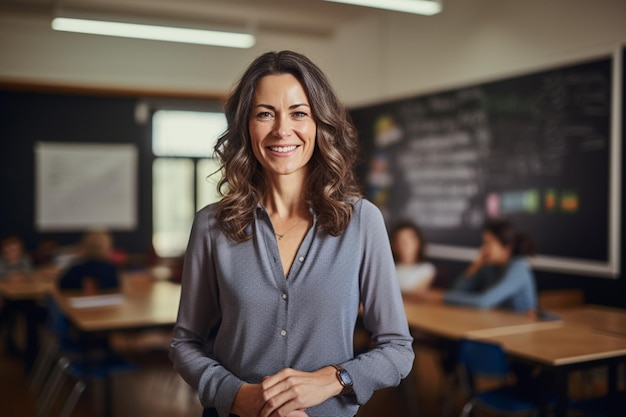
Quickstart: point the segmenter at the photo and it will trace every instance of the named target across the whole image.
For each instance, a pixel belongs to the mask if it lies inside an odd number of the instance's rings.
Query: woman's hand
[[[261,384],[244,384],[238,392],[235,398],[231,412],[241,417],[258,417],[265,402],[263,398],[263,392]],[[285,417],[309,417],[302,408],[289,412]]]
[[[305,409],[319,404],[331,397],[341,393],[342,387],[337,378],[335,368],[328,366],[314,372],[305,372],[292,369],[285,369],[272,376],[265,378],[261,384],[263,393],[264,404],[258,417],[306,417]]]
[[[231,412],[241,417],[258,417],[265,402],[263,398],[263,390],[261,384],[244,384],[238,392],[235,398]],[[297,409],[287,414],[285,417],[309,417],[303,409]]]
[[[260,411],[264,404],[262,388],[260,384],[252,384],[244,383],[237,393],[233,402],[231,412],[241,417],[258,417]]]
[[[241,417],[307,417],[305,409],[319,404],[331,397],[340,393],[343,388],[336,377],[336,369],[330,366],[314,372],[307,372],[285,369],[274,375],[265,377],[261,384],[244,384],[239,390],[234,400],[231,412]]]

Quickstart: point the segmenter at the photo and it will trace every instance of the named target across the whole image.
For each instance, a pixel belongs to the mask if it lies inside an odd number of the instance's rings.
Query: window
[[[219,197],[216,187],[220,178],[217,161],[212,156],[216,140],[226,130],[226,121],[224,113],[169,110],[160,110],[155,112],[152,121],[153,132],[152,147],[155,158],[153,163],[153,245],[157,255],[161,257],[174,257],[182,255],[186,247],[192,222],[195,212],[208,204],[218,201]]]

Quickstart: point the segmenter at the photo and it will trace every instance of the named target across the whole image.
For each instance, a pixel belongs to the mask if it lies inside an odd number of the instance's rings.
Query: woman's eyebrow
[[[271,110],[275,110],[275,107],[271,105],[262,103],[260,103],[254,106],[256,108],[261,107],[266,108]],[[308,104],[304,103],[299,103],[289,106],[289,109],[294,109],[300,107],[306,107],[310,108],[310,106]]]

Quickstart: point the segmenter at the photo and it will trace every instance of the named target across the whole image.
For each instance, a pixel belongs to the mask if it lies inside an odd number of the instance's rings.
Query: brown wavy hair
[[[266,75],[290,74],[297,78],[306,92],[317,127],[315,148],[310,161],[310,173],[307,183],[306,201],[317,214],[320,227],[330,234],[336,236],[343,233],[351,217],[353,202],[361,196],[353,171],[353,166],[357,156],[357,135],[346,108],[341,104],[327,78],[320,69],[306,57],[293,51],[267,52],[254,60],[239,79],[225,104],[225,112],[228,129],[218,140],[214,150],[220,162],[223,175],[218,184],[218,191],[224,197],[218,204],[216,216],[224,233],[236,241],[244,241],[252,238],[245,230],[255,220],[254,212],[266,190],[262,167],[253,154],[248,126],[254,91],[259,80]]]

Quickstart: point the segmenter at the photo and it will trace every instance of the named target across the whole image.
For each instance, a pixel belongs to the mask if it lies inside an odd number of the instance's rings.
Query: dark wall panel
[[[151,191],[151,170],[150,125],[135,122],[135,107],[138,99],[130,97],[91,96],[79,94],[38,93],[18,91],[1,91],[0,97],[0,173],[2,180],[0,191],[0,230],[4,232],[15,232],[21,235],[30,249],[34,248],[42,236],[34,227],[35,205],[35,173],[34,146],[39,141],[59,142],[134,144],[137,148],[139,157],[138,166],[138,225],[136,229],[128,232],[114,232],[116,245],[130,252],[145,252],[150,245],[152,228]],[[50,233],[60,244],[73,244],[79,239],[81,233]]]

